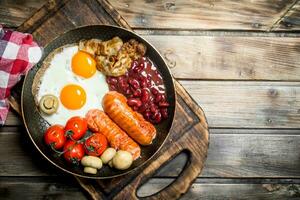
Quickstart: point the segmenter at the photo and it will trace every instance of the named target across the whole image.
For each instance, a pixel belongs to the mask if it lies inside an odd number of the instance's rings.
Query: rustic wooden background
[[[192,0],[188,1],[160,0],[112,0],[111,3],[135,30],[158,48],[165,58],[174,75],[205,111],[211,131],[209,153],[203,173],[196,181],[183,199],[300,199],[300,46],[300,0],[255,0],[251,1],[241,0]],[[4,197],[30,199],[34,198],[45,199],[87,199],[86,195],[72,177],[60,172],[42,159],[29,140],[18,116],[11,111],[5,126],[0,129],[0,199]],[[12,28],[16,28],[33,13],[44,4],[46,0],[0,0],[0,22]],[[187,158],[183,154],[161,170],[146,184],[137,193],[143,196],[156,192],[172,181],[179,173]]]

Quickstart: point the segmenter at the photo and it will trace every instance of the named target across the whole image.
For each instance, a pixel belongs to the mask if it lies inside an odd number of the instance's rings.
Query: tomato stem
[[[87,131],[83,138],[80,140],[77,141],[80,142],[84,142],[88,139],[94,135],[90,133],[92,132],[88,131]],[[90,134],[92,135],[89,135]],[[86,136],[87,135],[89,136]]]
[[[65,152],[62,153],[61,151],[56,150],[54,146],[55,146],[55,142],[54,142],[50,144],[51,149],[55,152],[59,154],[63,153],[62,154]]]
[[[95,152],[95,148],[94,147],[90,145],[91,146],[87,146],[86,143],[84,144],[86,148],[89,152]]]
[[[65,133],[65,135],[73,141],[75,142],[77,141],[73,139],[72,134],[73,136],[73,131],[71,130],[67,130]]]
[[[79,141],[74,141],[75,143],[71,146],[65,150],[60,152],[61,151],[56,151],[59,155],[57,156],[60,156],[67,152],[68,151],[69,151],[78,144],[81,142]]]
[[[76,158],[71,158],[70,160],[72,164],[77,165],[79,165],[79,160]]]

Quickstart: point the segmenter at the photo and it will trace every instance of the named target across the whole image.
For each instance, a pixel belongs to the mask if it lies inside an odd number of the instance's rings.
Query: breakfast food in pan
[[[117,92],[108,92],[103,98],[103,102],[102,102],[104,110],[113,121],[120,127],[127,132],[127,134],[141,145],[151,145],[152,141],[156,136],[156,130],[154,126],[149,122],[144,119],[142,115],[134,111],[127,105],[127,101],[126,97],[121,94]]]
[[[133,61],[132,66],[125,75],[117,77],[108,76],[106,79],[110,90],[118,91],[123,94],[128,98],[127,103],[136,111],[142,114],[144,118],[154,124],[159,124],[160,122],[168,117],[168,109],[169,104],[166,97],[165,88],[162,77],[158,71],[155,65],[146,57],[142,57],[137,60]]]
[[[119,170],[126,170],[142,155],[143,147],[151,145],[159,133],[154,126],[168,118],[168,109],[169,105],[162,76],[154,64],[146,55],[146,45],[133,39],[124,42],[120,37],[115,37],[109,40],[103,41],[97,39],[83,40],[76,44],[71,44],[60,47],[49,54],[34,78],[32,89],[35,102],[42,116],[50,125],[44,134],[44,142],[59,156],[65,159],[67,163],[81,165],[84,173],[96,174],[106,164]]]
[[[97,108],[102,109],[100,101],[109,90],[108,84],[106,82],[106,76],[97,70],[95,61],[91,55],[87,53],[78,50],[78,44],[69,44],[71,45],[62,46],[50,53],[37,73],[33,81],[32,91],[36,104],[39,108],[44,119],[51,124],[65,124],[67,120],[74,116],[84,116],[91,109]],[[43,108],[41,102],[42,98],[48,95],[55,96],[58,101],[56,112],[47,113]],[[49,100],[51,102],[45,106],[50,110],[56,104]]]
[[[113,76],[117,76],[124,75],[131,66],[132,61],[141,57],[145,55],[146,51],[146,46],[133,39],[129,40],[130,41],[124,43],[119,37],[115,37],[110,40],[105,41],[95,40],[97,39],[84,40],[79,42],[79,50],[86,52],[90,54],[95,58],[97,65],[97,69],[103,73],[103,74]]]
[[[93,109],[88,112],[86,116],[88,123],[89,129],[95,132],[100,132],[106,136],[112,148],[124,150],[130,152],[134,157],[136,160],[140,155],[141,151],[140,147],[133,139],[129,137],[127,133],[124,131],[102,111],[97,109]]]

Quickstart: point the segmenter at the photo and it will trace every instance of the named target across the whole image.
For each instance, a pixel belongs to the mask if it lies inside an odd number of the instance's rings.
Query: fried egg
[[[68,119],[74,116],[82,116],[84,117],[88,110],[97,108],[103,110],[101,104],[102,98],[109,90],[105,75],[104,75],[96,69],[96,63],[92,56],[87,53],[78,50],[78,46],[76,45],[70,46],[70,45],[61,49],[59,52],[55,53],[49,62],[47,67],[40,79],[38,93],[37,91],[36,97],[39,102],[43,95],[51,94],[55,96],[59,99],[59,104],[57,112],[51,115],[41,114],[50,124],[58,124],[65,125]]]

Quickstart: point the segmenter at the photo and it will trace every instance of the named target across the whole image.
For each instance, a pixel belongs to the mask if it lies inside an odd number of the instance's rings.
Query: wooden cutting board
[[[118,178],[103,180],[93,180],[80,178],[76,177],[80,185],[90,194],[93,199],[138,199],[136,192],[140,185],[152,176],[158,169],[183,151],[187,153],[189,158],[184,168],[176,180],[159,192],[146,198],[153,199],[176,199],[186,192],[192,183],[201,172],[207,156],[207,151],[209,143],[209,134],[207,122],[204,114],[202,110],[180,84],[175,79],[175,85],[177,98],[174,122],[167,140],[157,155],[139,170]],[[59,35],[67,31],[83,25],[102,24],[107,24],[120,26],[131,29],[127,23],[111,5],[106,0],[50,0],[31,17],[18,28],[19,31],[32,33],[36,41],[41,45],[45,45]],[[22,82],[14,88],[10,102],[12,107],[18,112],[20,112],[19,105],[21,88]]]

